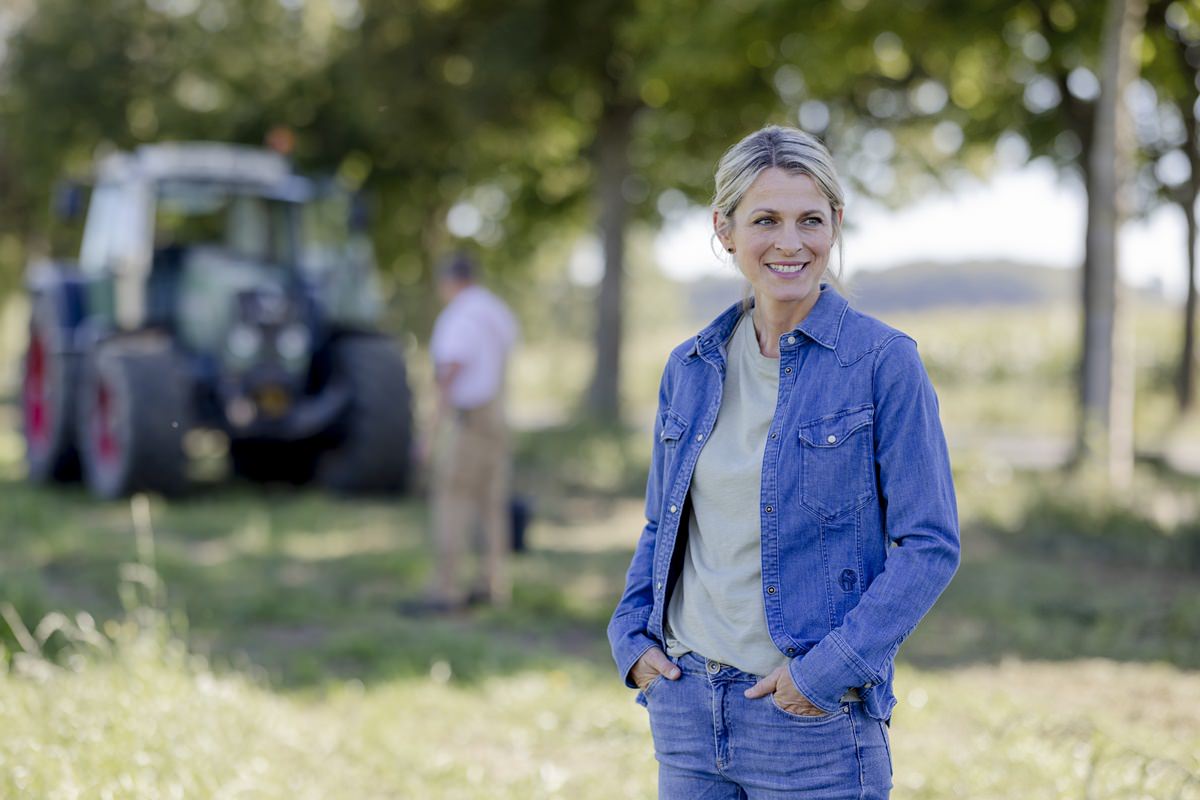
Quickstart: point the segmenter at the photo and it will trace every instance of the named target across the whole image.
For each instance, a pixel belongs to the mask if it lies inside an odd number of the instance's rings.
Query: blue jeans
[[[657,676],[636,699],[648,709],[659,771],[659,800],[775,800],[785,798],[805,798],[809,800],[887,800],[892,782],[888,734],[883,723],[866,715],[861,702],[844,702],[836,712],[810,717],[795,715],[778,708],[772,696],[748,700],[742,693],[756,682],[758,677],[689,653],[675,660],[683,675],[675,681]]]

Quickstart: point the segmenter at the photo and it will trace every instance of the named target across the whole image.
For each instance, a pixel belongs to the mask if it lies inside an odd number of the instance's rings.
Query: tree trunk
[[[1132,431],[1132,330],[1127,330],[1121,313],[1117,256],[1118,228],[1128,212],[1128,188],[1134,144],[1130,118],[1122,100],[1124,91],[1136,75],[1137,64],[1131,51],[1133,38],[1143,27],[1146,9],[1145,0],[1108,0],[1102,50],[1101,93],[1097,106],[1090,164],[1091,183],[1088,193],[1088,225],[1084,279],[1084,332],[1078,444],[1080,461],[1101,466],[1111,486],[1118,489],[1127,486],[1132,475],[1133,448]]]
[[[1200,133],[1195,114],[1192,110],[1196,104],[1199,94],[1193,81],[1190,85],[1191,90],[1183,116],[1187,139],[1185,149],[1190,167],[1190,176],[1184,187],[1180,204],[1185,215],[1187,235],[1186,290],[1184,313],[1183,337],[1178,378],[1178,403],[1181,416],[1190,413],[1195,405],[1196,364],[1195,339],[1197,293],[1195,276],[1197,239],[1198,232],[1197,227],[1196,204],[1200,194]],[[1180,60],[1188,75],[1191,70],[1182,45],[1179,50]]]
[[[595,339],[596,361],[587,400],[588,410],[600,421],[613,422],[620,420],[620,361],[622,338],[622,318],[625,242],[628,211],[622,187],[630,173],[629,152],[634,108],[617,103],[609,103],[598,127],[596,161],[600,229],[604,258],[604,271],[599,290]]]
[[[1195,375],[1196,369],[1195,338],[1197,293],[1195,276],[1197,228],[1196,205],[1200,190],[1200,175],[1196,175],[1200,167],[1200,159],[1191,154],[1193,176],[1187,185],[1182,207],[1185,214],[1187,234],[1187,275],[1182,347],[1178,379],[1178,401],[1181,414],[1188,414],[1193,410],[1195,403]],[[1189,150],[1194,150],[1196,146],[1195,139],[1190,139]],[[1192,127],[1196,127],[1193,119]]]

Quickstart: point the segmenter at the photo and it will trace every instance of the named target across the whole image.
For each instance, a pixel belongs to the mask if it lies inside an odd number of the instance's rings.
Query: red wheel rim
[[[92,425],[93,451],[98,461],[108,466],[118,461],[120,454],[120,445],[116,431],[116,411],[112,393],[107,383],[102,377],[97,380],[91,418]]]
[[[32,332],[30,339],[26,362],[23,389],[24,399],[25,430],[30,447],[43,448],[49,443],[51,425],[50,386],[48,355],[43,339],[37,332]]]

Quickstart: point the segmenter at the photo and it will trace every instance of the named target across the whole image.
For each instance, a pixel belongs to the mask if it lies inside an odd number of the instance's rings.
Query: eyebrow
[[[756,208],[749,213],[752,215],[758,213],[764,213],[776,215],[780,215],[780,212],[771,208]],[[800,216],[819,215],[824,215],[824,211],[820,209],[811,209],[800,212]]]

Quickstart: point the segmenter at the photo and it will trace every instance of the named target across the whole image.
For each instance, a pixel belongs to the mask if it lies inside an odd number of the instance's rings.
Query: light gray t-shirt
[[[681,573],[670,598],[667,615],[667,653],[677,657],[690,651],[753,674],[765,675],[788,661],[770,639],[762,594],[760,514],[761,470],[767,435],[774,415],[779,385],[779,360],[761,355],[750,311],[740,321],[727,348],[727,367],[722,399],[716,423],[696,463],[690,490],[692,512],[688,520],[689,534]]]

